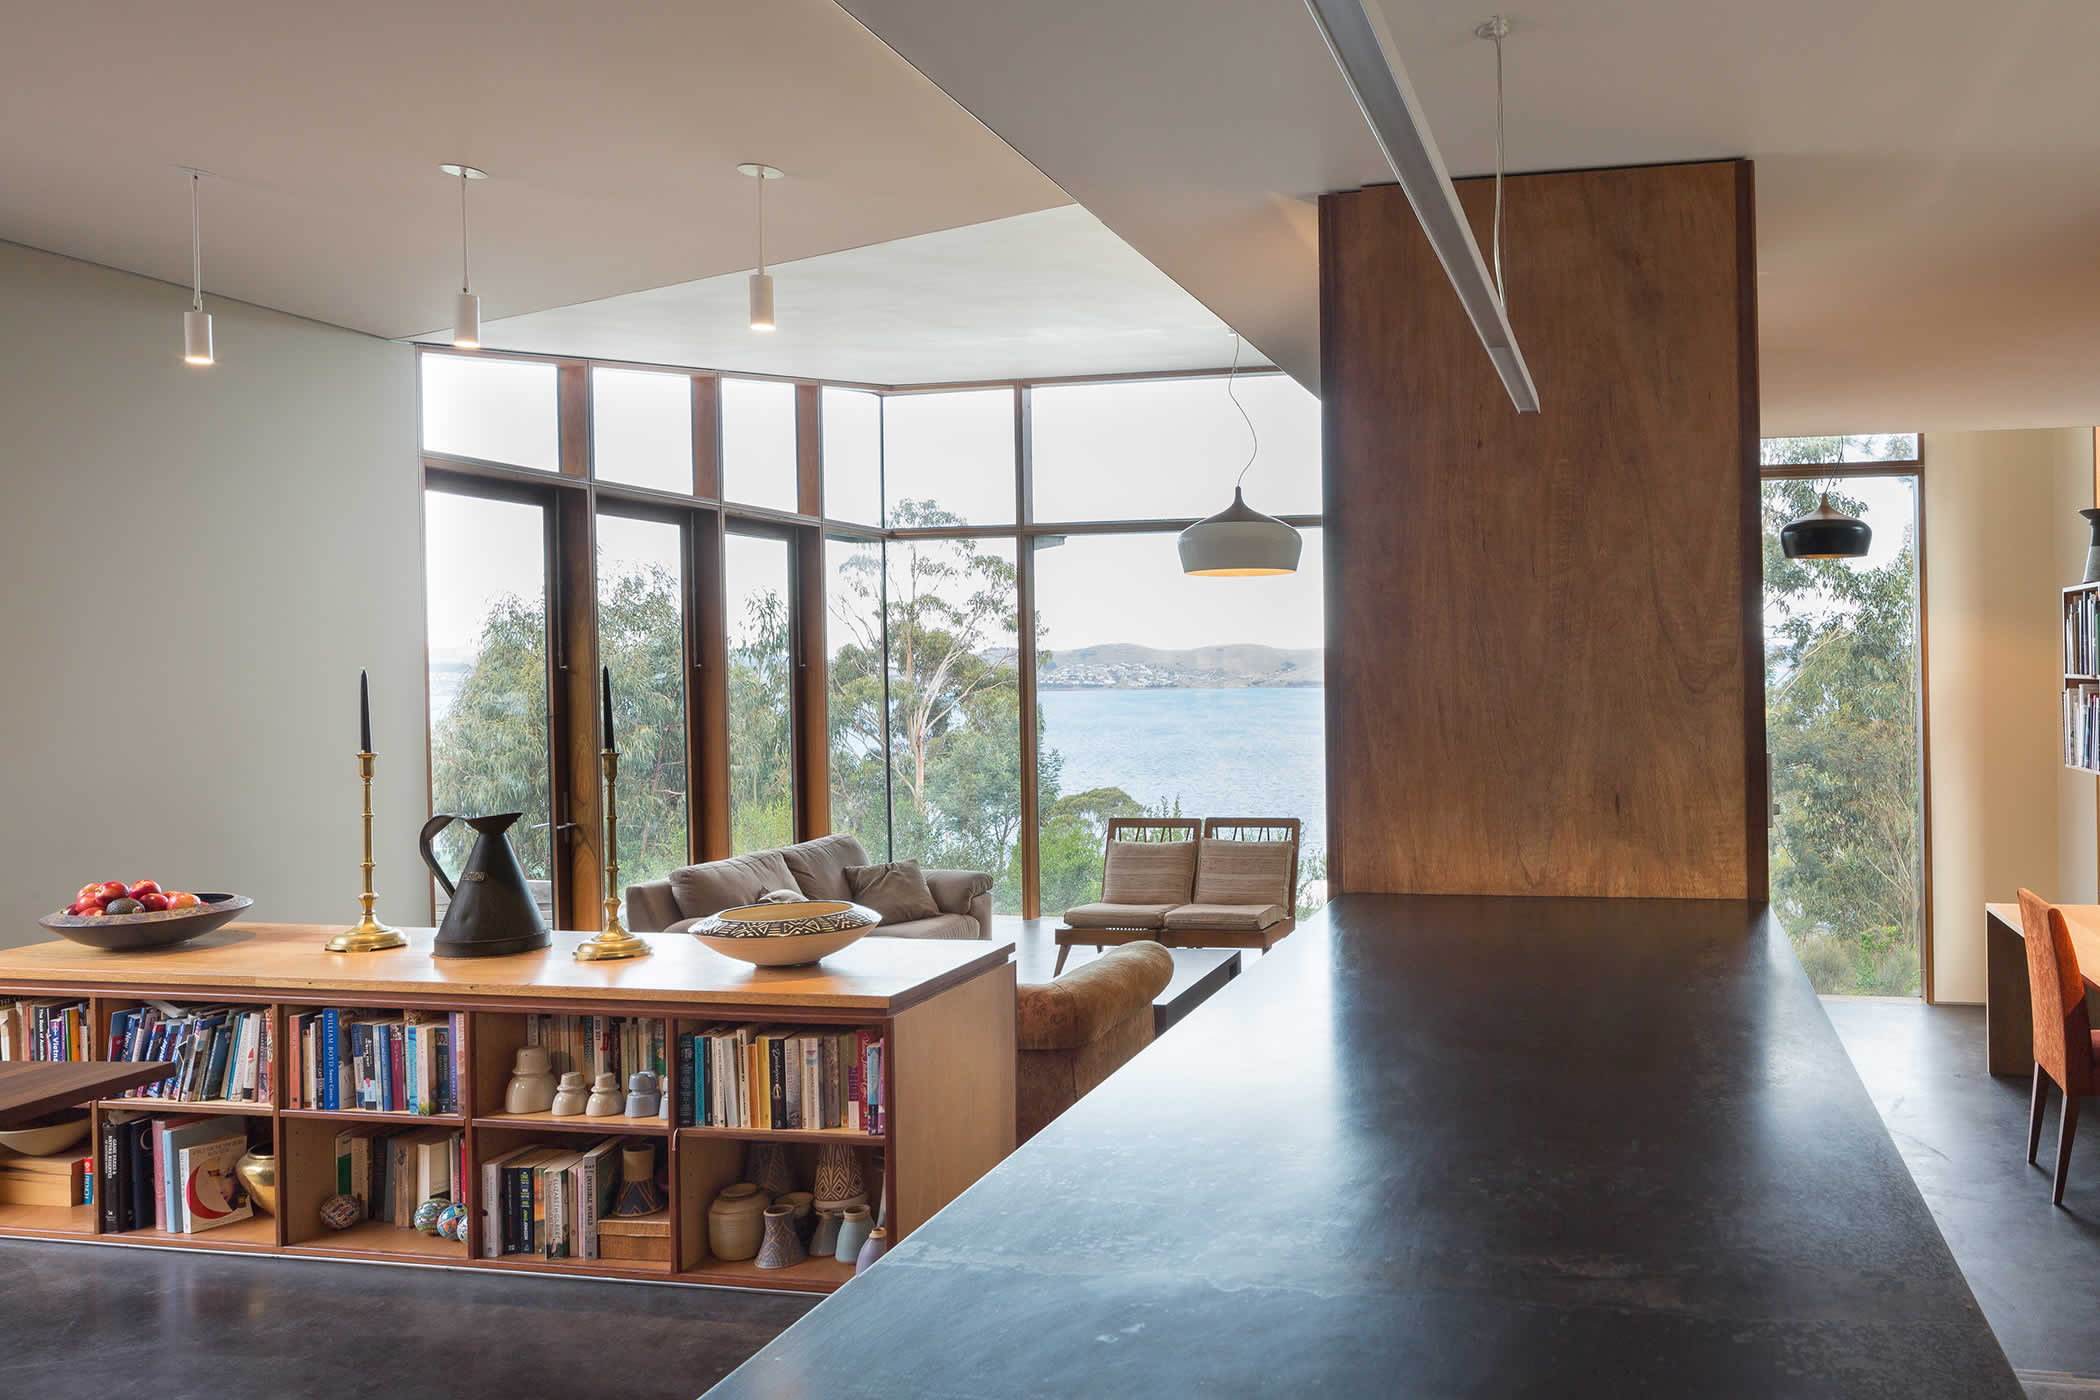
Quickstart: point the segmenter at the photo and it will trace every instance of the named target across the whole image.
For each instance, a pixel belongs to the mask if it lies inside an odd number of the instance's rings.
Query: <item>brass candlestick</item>
[[[603,841],[606,860],[606,887],[602,930],[576,947],[574,958],[585,961],[612,960],[646,956],[652,951],[646,940],[626,930],[619,919],[619,897],[616,825],[617,821],[616,782],[618,755],[616,749],[601,750],[604,791]]]
[[[357,924],[333,937],[324,947],[331,952],[358,953],[405,947],[408,940],[400,932],[377,921],[373,912],[376,896],[373,887],[372,809],[371,792],[376,754],[364,749],[357,756],[363,792],[362,916]]]

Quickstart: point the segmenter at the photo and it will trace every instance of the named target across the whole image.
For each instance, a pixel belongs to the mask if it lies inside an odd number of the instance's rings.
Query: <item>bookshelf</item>
[[[2100,774],[2100,583],[2082,583],[2062,589],[2062,612],[2064,651],[2062,700],[2064,765],[2078,772]]]
[[[824,1257],[779,1271],[712,1257],[707,1246],[707,1208],[721,1188],[741,1179],[751,1142],[787,1143],[797,1173],[810,1177],[821,1145],[842,1142],[860,1149],[868,1181],[880,1180],[893,1240],[900,1240],[1012,1150],[1014,1127],[1014,970],[1011,944],[868,938],[813,968],[759,969],[719,957],[687,937],[656,935],[654,956],[625,963],[574,963],[570,949],[581,934],[557,934],[554,949],[506,958],[433,961],[429,930],[411,931],[409,948],[356,956],[323,953],[326,927],[236,924],[187,946],[152,953],[110,954],[61,942],[0,951],[0,998],[86,1000],[93,1053],[106,1050],[112,1016],[149,1000],[261,1010],[270,1018],[273,1092],[269,1102],[200,1103],[131,1098],[93,1101],[90,1139],[64,1156],[91,1155],[107,1112],[241,1114],[277,1154],[279,1212],[193,1235],[148,1228],[104,1235],[99,1207],[0,1205],[0,1236],[467,1268],[524,1275],[564,1274],[830,1293],[852,1277],[852,1267]],[[653,1118],[568,1118],[504,1112],[504,1088],[531,1015],[656,1017],[673,1045],[678,1028],[701,1024],[867,1029],[885,1040],[886,1132],[676,1126],[677,1054],[666,1055],[664,1113]],[[520,1145],[580,1147],[602,1137],[657,1142],[669,1179],[670,1259],[551,1259],[518,1254],[484,1257],[481,1165]],[[459,1114],[423,1114],[285,1107],[296,1051],[291,1018],[331,1004],[383,1013],[462,1013]],[[353,1123],[381,1132],[440,1127],[464,1134],[462,1197],[472,1226],[464,1243],[369,1219],[339,1233],[320,1224],[317,1206],[335,1191],[335,1137]]]

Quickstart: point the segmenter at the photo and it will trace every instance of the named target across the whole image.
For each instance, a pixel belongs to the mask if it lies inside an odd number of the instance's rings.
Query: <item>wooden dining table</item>
[[[116,1095],[122,1090],[163,1079],[176,1068],[174,1062],[32,1061],[0,1061],[0,1130],[19,1126],[50,1112]]]
[[[2030,1076],[2034,1067],[2032,1005],[2021,912],[2018,903],[1991,903],[1986,905],[1986,1006],[1988,1071],[1994,1075]],[[2100,905],[2060,905],[2085,983],[2088,1005],[2095,1025],[2100,1025],[2100,925]]]

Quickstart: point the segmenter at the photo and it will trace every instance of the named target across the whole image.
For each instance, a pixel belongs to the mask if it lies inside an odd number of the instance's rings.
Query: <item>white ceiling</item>
[[[0,237],[186,285],[190,274],[187,182],[170,167],[200,165],[219,176],[204,186],[206,290],[384,336],[409,337],[449,323],[458,274],[458,186],[435,167],[460,160],[491,171],[471,192],[475,279],[488,318],[507,316],[740,270],[754,259],[755,187],[734,165],[760,159],[790,174],[768,188],[772,257],[787,261],[1061,205],[1068,198],[827,0],[699,0],[582,4],[551,0],[368,0],[350,6],[199,0],[187,4],[11,4],[0,43]]]
[[[1751,156],[1757,165],[1764,427],[1768,434],[2100,423],[2100,136],[2090,55],[2100,48],[2100,7],[2066,0],[1782,0],[1689,6],[1667,0],[1531,0],[1507,10],[1515,30],[1507,45],[1509,168],[1519,171]],[[848,9],[1152,261],[1302,381],[1318,382],[1316,194],[1391,180],[1300,0],[975,0],[842,0]],[[1451,169],[1464,175],[1493,168],[1493,48],[1471,36],[1492,0],[1387,0],[1386,15]]]
[[[1217,367],[1230,363],[1231,330],[1077,204],[776,265],[776,331],[767,335],[747,329],[747,280],[743,272],[490,322],[483,325],[483,345],[498,348],[886,384],[907,384]],[[1243,364],[1266,363],[1249,350]]]

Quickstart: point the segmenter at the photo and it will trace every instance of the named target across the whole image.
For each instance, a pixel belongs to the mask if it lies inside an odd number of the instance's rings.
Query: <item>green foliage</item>
[[[1915,539],[1907,536],[1896,558],[1870,570],[1839,561],[1788,560],[1778,545],[1779,526],[1816,508],[1818,484],[1807,481],[1769,481],[1763,489],[1768,739],[1777,812],[1772,838],[1772,902],[1820,993],[1913,996],[1918,990],[1923,888]],[[1787,440],[1788,461],[1832,460],[1838,439]],[[1856,514],[1864,503],[1831,491],[1833,506]]]
[[[781,847],[794,842],[791,669],[793,664],[787,603],[778,593],[769,590],[750,599],[742,626],[732,631],[728,670],[731,848],[736,853]]]

